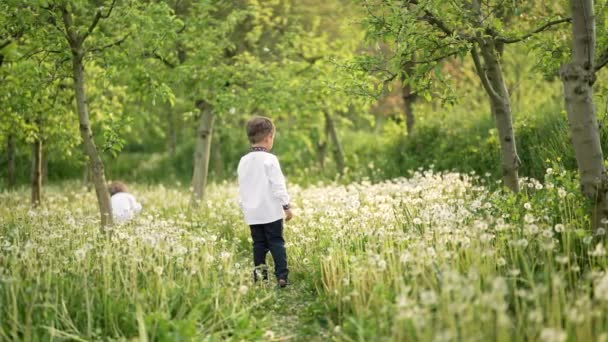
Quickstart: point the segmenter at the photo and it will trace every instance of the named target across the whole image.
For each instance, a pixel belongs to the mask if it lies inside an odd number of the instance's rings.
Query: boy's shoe
[[[288,281],[285,279],[279,279],[278,282],[278,286],[282,288],[284,288],[288,285],[289,285]]]

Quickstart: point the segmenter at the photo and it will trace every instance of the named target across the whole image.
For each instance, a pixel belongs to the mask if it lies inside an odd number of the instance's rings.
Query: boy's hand
[[[293,217],[293,213],[292,213],[291,209],[286,209],[285,211],[284,209],[285,217],[285,221],[290,221]]]

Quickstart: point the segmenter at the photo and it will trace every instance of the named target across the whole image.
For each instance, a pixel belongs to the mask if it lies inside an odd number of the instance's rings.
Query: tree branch
[[[64,26],[66,39],[67,39],[71,47],[73,46],[71,45],[79,45],[80,43],[78,40],[77,34],[74,32],[73,27],[73,23],[71,14],[70,14],[65,6],[61,6],[60,8],[62,15],[63,22]]]
[[[7,46],[11,44],[13,42],[11,41],[13,40],[9,39],[1,43],[0,44],[0,49],[2,49]]]
[[[497,37],[497,41],[506,44],[516,43],[526,39],[538,33],[545,31],[553,26],[561,24],[567,22],[571,22],[572,18],[565,18],[562,19],[551,21],[540,27],[520,37],[515,38]]]
[[[149,58],[151,57],[157,59],[163,63],[166,66],[172,69],[176,67],[176,65],[172,63],[162,56],[157,53],[156,51],[151,51],[153,52],[145,52],[143,55],[144,58]]]
[[[113,0],[108,11],[106,15],[105,16],[102,12],[102,7],[99,8],[96,13],[91,24],[88,29],[86,33],[80,38],[83,43],[89,35],[90,35],[97,25],[101,18],[102,19],[108,19],[111,14],[116,3],[116,0]]]
[[[491,97],[498,101],[502,101],[502,99],[499,95],[493,88],[490,83],[487,77],[486,73],[481,64],[480,60],[479,55],[474,44],[471,49],[471,54],[474,62],[475,68],[481,80],[483,86]]]
[[[132,34],[130,33],[128,33],[122,38],[116,41],[105,45],[100,47],[89,49],[88,52],[99,52],[115,46],[118,46],[125,42],[127,38]]]
[[[452,52],[435,58],[423,60],[419,60],[411,61],[411,63],[416,64],[423,64],[441,61],[442,60],[446,58],[454,56],[458,54],[460,52],[458,51],[454,51]]]
[[[595,65],[594,71],[597,72],[608,64],[608,48],[606,48],[606,49],[602,55],[596,60]]]

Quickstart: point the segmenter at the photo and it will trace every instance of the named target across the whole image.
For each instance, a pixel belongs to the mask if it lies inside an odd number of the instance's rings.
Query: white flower
[[[548,175],[552,175],[554,172],[555,171],[551,168],[547,168],[546,170],[546,174]]]
[[[248,291],[248,287],[245,285],[241,285],[239,288],[239,293],[243,295],[245,295]]]
[[[560,233],[564,231],[565,230],[565,226],[562,224],[556,224],[554,228],[554,230],[558,233]]]
[[[566,341],[567,335],[565,332],[560,329],[556,328],[543,328],[540,335],[540,340],[544,342],[562,342]]]
[[[562,198],[566,197],[567,193],[564,189],[560,188],[559,190],[558,188],[558,195],[561,199]]]
[[[527,201],[524,205],[524,207],[526,210],[530,210],[532,209],[532,205],[528,202]]]

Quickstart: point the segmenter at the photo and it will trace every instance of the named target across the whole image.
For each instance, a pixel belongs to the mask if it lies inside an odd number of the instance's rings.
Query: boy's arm
[[[271,187],[271,191],[274,196],[278,199],[284,210],[289,210],[290,198],[287,192],[285,178],[283,174],[279,163],[277,158],[273,158],[267,167],[267,174]]]

